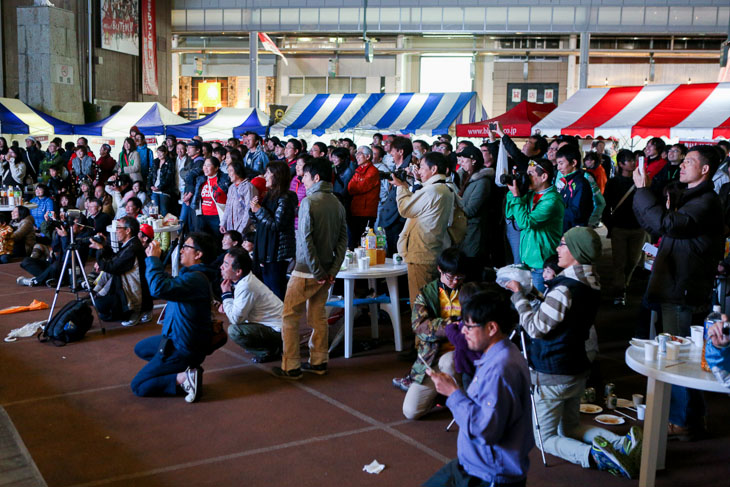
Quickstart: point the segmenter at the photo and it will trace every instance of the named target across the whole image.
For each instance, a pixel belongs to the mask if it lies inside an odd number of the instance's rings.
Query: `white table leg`
[[[398,279],[396,275],[391,277],[387,277],[386,280],[388,287],[389,295],[391,302],[390,306],[393,311],[391,318],[392,324],[393,322],[395,347],[396,351],[402,351],[403,347],[402,345],[401,322],[401,317],[399,305]]]
[[[349,359],[352,355],[353,340],[354,320],[354,279],[344,279],[344,303],[345,307],[344,311],[345,341],[344,345],[345,351],[344,357]]]
[[[642,452],[639,483],[639,487],[653,487],[655,483],[656,471],[665,467],[667,431],[671,385],[648,377],[646,397],[646,411],[644,424]]]

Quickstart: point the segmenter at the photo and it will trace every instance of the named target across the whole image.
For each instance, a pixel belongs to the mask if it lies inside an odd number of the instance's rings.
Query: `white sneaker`
[[[136,325],[139,324],[140,320],[140,314],[138,313],[133,313],[130,318],[130,319],[126,321],[122,321],[121,324],[124,327],[131,327]]]
[[[146,312],[142,314],[140,319],[140,323],[147,323],[151,321],[152,316],[152,312],[150,311],[151,312]]]
[[[15,280],[18,285],[31,287],[36,285],[36,283],[35,278],[29,278],[21,276],[20,276]]]
[[[200,397],[202,386],[202,370],[199,368],[194,368],[188,367],[185,372],[186,377],[181,386],[186,393],[185,401],[189,403],[196,402]]]

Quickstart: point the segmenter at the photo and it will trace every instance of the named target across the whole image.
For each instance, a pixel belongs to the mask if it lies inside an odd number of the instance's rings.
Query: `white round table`
[[[344,324],[345,358],[350,358],[352,354],[354,319],[354,285],[356,279],[368,279],[374,288],[374,280],[378,278],[385,278],[388,286],[389,304],[381,304],[382,308],[390,315],[394,331],[395,351],[402,351],[402,342],[398,286],[397,277],[407,274],[407,264],[394,265],[392,259],[387,258],[385,264],[372,266],[365,270],[359,270],[356,263],[349,266],[347,270],[340,270],[335,278],[344,279]],[[337,344],[333,340],[333,345]]]
[[[643,443],[639,483],[640,487],[654,487],[656,470],[665,468],[667,433],[671,385],[676,385],[700,390],[729,394],[730,390],[719,383],[712,374],[702,370],[700,365],[701,348],[692,346],[680,350],[679,360],[674,361],[668,360],[661,353],[656,361],[645,362],[643,349],[631,345],[625,352],[625,363],[635,371],[647,377],[646,406],[643,435]]]

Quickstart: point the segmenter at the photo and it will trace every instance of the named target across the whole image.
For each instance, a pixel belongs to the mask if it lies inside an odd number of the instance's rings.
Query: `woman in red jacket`
[[[354,248],[359,246],[361,236],[368,224],[374,225],[377,213],[380,185],[379,173],[372,162],[372,149],[367,146],[360,146],[355,154],[358,165],[353,176],[348,184],[347,191],[351,197],[350,214],[348,223],[349,235],[348,248]]]

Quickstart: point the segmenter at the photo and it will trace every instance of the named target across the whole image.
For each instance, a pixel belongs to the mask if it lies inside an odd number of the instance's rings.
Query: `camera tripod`
[[[62,265],[48,319],[48,323],[51,321],[58,297],[67,269],[71,270],[70,283],[70,291],[75,294],[78,301],[80,292],[88,292],[94,308],[96,308],[96,303],[92,289],[80,257],[78,244],[75,240],[74,229],[75,222],[68,225],[69,239],[69,244],[65,250]],[[81,282],[77,282],[77,268],[80,269],[83,279],[87,287],[83,289]],[[105,329],[102,324],[102,333],[105,333]]]

